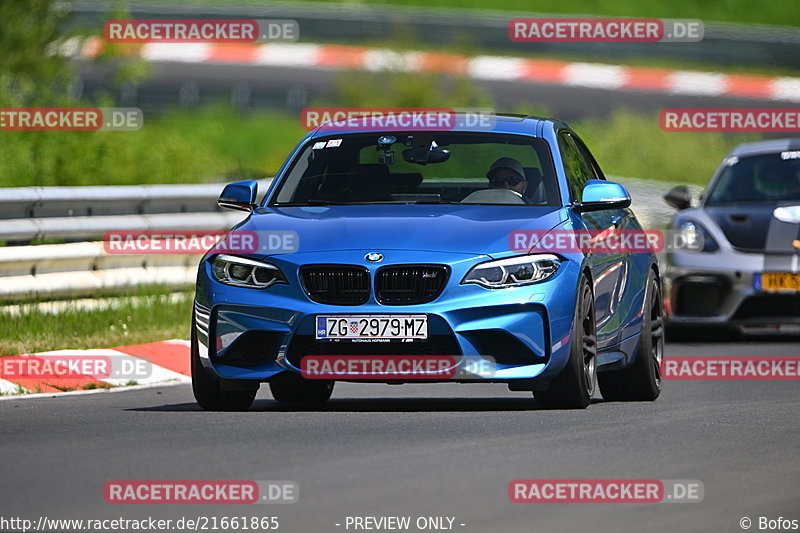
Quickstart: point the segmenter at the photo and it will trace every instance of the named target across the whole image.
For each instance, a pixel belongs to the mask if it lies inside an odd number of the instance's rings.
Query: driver
[[[501,157],[494,162],[489,168],[487,175],[490,189],[504,189],[509,190],[519,196],[519,198],[524,199],[524,194],[527,188],[528,184],[524,174],[523,165],[518,161],[509,157]]]

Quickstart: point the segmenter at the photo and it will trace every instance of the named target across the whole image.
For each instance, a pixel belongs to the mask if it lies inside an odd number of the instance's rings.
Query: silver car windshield
[[[716,205],[732,203],[755,202],[800,201],[800,152],[782,152],[739,158],[733,157],[726,160],[725,165],[708,196],[706,205]]]

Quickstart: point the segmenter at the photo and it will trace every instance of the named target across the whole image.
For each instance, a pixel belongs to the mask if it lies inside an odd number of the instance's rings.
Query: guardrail
[[[206,185],[0,188],[0,240],[9,244],[0,247],[0,301],[27,299],[50,299],[69,296],[97,295],[104,291],[118,291],[142,285],[188,286],[194,282],[199,254],[109,254],[100,238],[109,231],[225,231],[247,215],[233,211],[220,211],[215,202],[224,184]],[[609,176],[628,188],[634,200],[632,207],[645,228],[663,226],[674,212],[661,201],[661,196],[672,184]],[[41,239],[78,240],[59,244],[30,244]],[[264,192],[272,180],[259,181],[259,189]],[[695,195],[701,190],[693,186]]]
[[[199,254],[110,254],[98,240],[111,231],[224,231],[243,219],[244,213],[220,210],[215,202],[224,184],[191,185],[116,186],[110,187],[42,187],[0,188],[0,240],[8,245],[0,247],[0,300],[37,299],[77,295],[93,295],[101,291],[145,285],[186,286],[194,281]],[[59,240],[78,241],[59,244],[30,244],[42,240]],[[272,180],[261,180],[260,187],[264,191]]]
[[[222,210],[215,204],[224,184],[182,184],[178,185],[87,186],[0,188],[0,219],[11,219],[45,217],[69,217],[111,215],[182,213],[212,212]],[[271,179],[259,181],[259,188],[263,191],[271,183]]]

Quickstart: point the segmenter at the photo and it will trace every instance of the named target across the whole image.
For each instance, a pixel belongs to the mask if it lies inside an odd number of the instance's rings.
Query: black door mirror
[[[256,207],[257,183],[255,180],[245,180],[226,185],[217,202],[220,207],[246,211],[251,211]]]
[[[691,193],[687,186],[682,185],[671,188],[663,197],[663,198],[668,205],[679,210],[688,209],[691,205]]]

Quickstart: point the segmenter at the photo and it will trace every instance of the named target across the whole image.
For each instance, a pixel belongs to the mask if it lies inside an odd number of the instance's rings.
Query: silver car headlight
[[[269,263],[246,258],[223,254],[215,257],[212,263],[212,269],[214,277],[217,281],[229,285],[262,289],[277,284],[289,284],[286,278],[278,267]]]
[[[682,245],[685,251],[716,252],[719,248],[719,246],[704,226],[698,223],[691,221],[685,221],[678,225],[677,230],[680,236]]]
[[[462,281],[462,284],[477,284],[487,288],[503,288],[520,286],[540,282],[549,278],[558,270],[562,260],[558,256],[551,254],[533,254],[504,259],[488,261],[475,266],[470,270]]]

